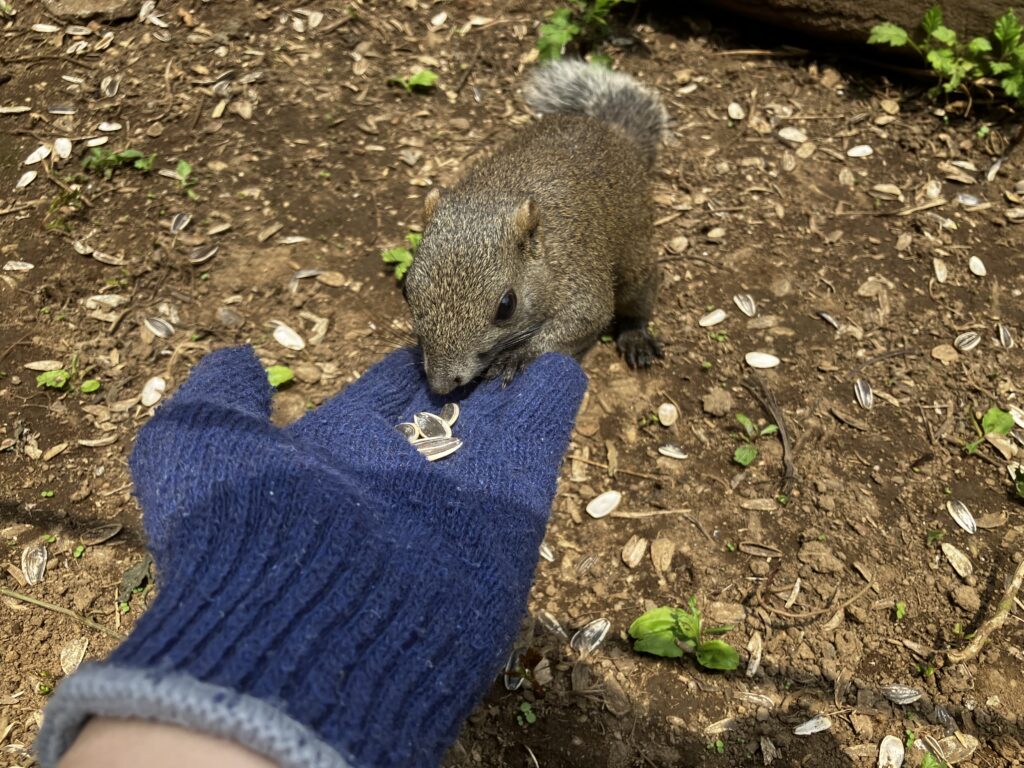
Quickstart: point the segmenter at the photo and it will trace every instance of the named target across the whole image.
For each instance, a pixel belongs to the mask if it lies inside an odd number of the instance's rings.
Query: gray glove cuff
[[[55,768],[89,718],[99,716],[123,719],[139,719],[174,725],[235,742],[270,759],[283,768],[351,768],[351,764],[308,728],[262,700],[203,682],[179,673],[163,675],[154,672],[94,663],[84,665],[73,675],[61,683],[47,707],[44,722],[35,746],[41,768]]]

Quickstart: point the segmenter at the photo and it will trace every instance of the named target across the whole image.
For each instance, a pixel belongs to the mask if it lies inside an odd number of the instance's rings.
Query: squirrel
[[[430,389],[442,395],[481,376],[511,378],[534,357],[553,351],[580,357],[613,322],[617,346],[631,368],[647,367],[664,352],[648,329],[660,279],[651,248],[653,217],[651,177],[669,118],[660,98],[628,75],[576,60],[561,60],[541,66],[525,87],[526,103],[542,117],[487,158],[476,163],[460,181],[444,192],[435,187],[424,200],[424,233],[403,284]]]

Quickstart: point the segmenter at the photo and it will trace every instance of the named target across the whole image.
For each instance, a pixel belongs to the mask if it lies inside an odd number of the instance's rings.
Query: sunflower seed
[[[795,127],[788,126],[778,130],[778,136],[783,140],[795,144],[801,144],[807,141],[808,139],[807,135],[801,130]]]
[[[833,327],[834,329],[838,330],[840,329],[840,325],[836,319],[829,313],[824,311],[819,311],[817,314],[820,319],[821,319]]]
[[[93,546],[101,544],[109,540],[118,534],[122,529],[122,524],[118,523],[109,523],[89,529],[80,536],[81,543],[86,546]]]
[[[64,30],[65,33],[71,36],[88,36],[92,34],[93,30],[87,26],[79,25],[67,25]]]
[[[745,673],[746,677],[753,678],[758,672],[762,658],[763,650],[763,640],[760,631],[755,631],[747,645],[747,650],[749,655],[747,667]]]
[[[869,383],[864,379],[857,379],[854,389],[857,401],[864,409],[872,409],[874,402],[874,398],[872,390]]]
[[[61,668],[65,675],[71,675],[76,671],[84,658],[88,645],[88,639],[84,637],[80,637],[67,643],[60,652],[59,658]]]
[[[102,96],[109,98],[116,96],[119,88],[120,78],[112,76],[106,76],[101,80],[100,89]]]
[[[503,679],[505,688],[509,691],[518,691],[522,686],[524,679],[518,675],[523,669],[521,658],[527,653],[525,649],[520,648],[513,650],[508,659],[504,668]]]
[[[623,562],[630,568],[636,568],[642,561],[646,553],[649,541],[645,538],[635,535],[633,535],[623,547],[621,555]]]
[[[911,687],[899,684],[891,684],[881,688],[882,694],[893,703],[900,705],[908,705],[915,702],[921,698],[922,694],[919,690]]]
[[[415,445],[416,449],[429,461],[434,461],[447,456],[457,451],[463,444],[460,439],[451,437],[441,437],[437,438],[429,438],[418,441]]]
[[[157,317],[149,317],[144,319],[144,326],[155,336],[165,339],[171,337],[174,333],[174,328],[169,322]]]
[[[39,543],[40,544],[30,545],[23,550],[21,558],[21,567],[28,585],[32,586],[40,582],[44,577],[48,556],[45,544]]]
[[[0,115],[11,114],[19,114],[30,111],[31,107],[27,105],[12,105],[8,106],[0,106]]]
[[[452,432],[450,426],[447,421],[436,415],[426,412],[421,412],[414,416],[413,420],[420,433],[427,439],[446,438],[452,438]]]
[[[590,622],[574,634],[570,642],[570,647],[585,657],[597,649],[604,640],[611,626],[611,622],[605,618],[600,618]]]
[[[739,308],[742,313],[748,317],[753,317],[757,311],[755,301],[751,295],[745,293],[743,294],[738,294],[733,296],[733,303]]]
[[[541,558],[548,562],[554,562],[555,558],[554,552],[546,542],[541,542],[538,549],[538,552]]]
[[[856,145],[847,150],[847,156],[853,158],[864,158],[873,155],[873,149],[868,145]]]
[[[23,162],[24,165],[32,165],[40,162],[51,154],[51,148],[46,145],[41,145],[27,156]]]
[[[205,263],[212,259],[219,250],[219,245],[209,245],[196,247],[190,252],[188,258],[191,265],[200,265]]]
[[[123,255],[115,255],[93,250],[89,254],[92,258],[101,263],[113,266],[122,266],[126,264],[126,261]]]
[[[947,542],[942,542],[941,547],[942,551],[953,568],[961,578],[966,579],[973,574],[973,566],[966,554],[953,545]]]
[[[1005,349],[1010,349],[1014,347],[1014,339],[1011,331],[1009,327],[1003,324],[997,324],[997,334],[1000,345]]]
[[[70,139],[64,137],[55,139],[53,146],[53,152],[59,159],[64,160],[68,159],[70,157],[72,150],[72,143]]]
[[[1013,418],[1016,425],[1019,429],[1024,429],[1024,409],[1017,406],[1011,405],[1007,407],[1009,412]]]
[[[31,170],[22,174],[15,186],[15,189],[21,189],[26,187],[30,184],[37,178],[38,174],[36,170]]]
[[[905,753],[903,741],[897,737],[891,735],[887,735],[880,744],[878,760],[877,764],[878,768],[901,768],[904,761]]]
[[[947,267],[944,261],[940,258],[933,258],[933,269],[936,280],[942,285],[946,282],[948,275]]]
[[[63,363],[58,360],[38,360],[23,364],[25,369],[37,372],[48,372],[63,369]]]
[[[47,34],[56,33],[61,31],[60,27],[52,24],[44,23],[37,23],[31,26],[31,30],[37,32]]]
[[[987,275],[987,270],[983,261],[978,256],[971,256],[968,264],[970,272],[976,276],[983,277]]]
[[[34,268],[35,265],[31,263],[17,260],[9,260],[3,264],[2,270],[9,272],[24,272],[29,271]]]
[[[104,145],[109,142],[109,137],[104,136],[100,136],[87,139],[85,143],[86,147],[92,148]]]
[[[659,447],[658,450],[659,454],[671,458],[681,460],[688,458],[688,456],[679,445],[673,444],[666,444]]]
[[[440,413],[440,418],[444,420],[450,427],[454,425],[460,414],[460,409],[457,403],[447,403],[442,409]]]
[[[957,336],[953,343],[954,348],[961,352],[966,352],[974,349],[980,344],[981,338],[979,334],[973,331],[967,331]]]
[[[140,396],[140,402],[145,407],[150,407],[156,404],[162,397],[166,389],[166,380],[158,376],[151,378],[145,383]]]
[[[720,323],[726,319],[727,315],[725,311],[721,309],[716,309],[702,316],[698,321],[698,325],[701,327],[711,327]]]
[[[540,610],[537,615],[538,620],[544,628],[553,633],[561,636],[568,640],[568,635],[555,616],[546,610]]]
[[[970,207],[977,206],[981,202],[979,198],[970,194],[961,192],[956,195],[957,202],[966,207]]]
[[[780,359],[771,354],[762,352],[750,352],[745,355],[745,361],[750,367],[760,369],[768,369],[776,367],[780,364]]]
[[[170,225],[170,232],[175,235],[183,231],[189,224],[192,218],[190,214],[184,213],[177,213],[172,219]]]
[[[410,443],[415,443],[421,436],[419,430],[415,424],[406,422],[396,425],[395,429],[404,435]]]
[[[732,120],[737,121],[742,121],[747,116],[744,109],[738,102],[731,102],[727,108],[728,117]]]
[[[828,717],[823,715],[819,715],[797,726],[793,730],[794,734],[800,736],[806,736],[831,729],[832,725],[832,720]]]
[[[306,344],[302,337],[290,327],[283,323],[278,323],[273,332],[273,337],[281,346],[294,351],[299,351],[305,348]]]
[[[66,116],[75,115],[77,111],[76,108],[70,105],[56,105],[48,108],[48,113],[61,116]]]
[[[965,503],[956,499],[952,499],[946,502],[947,510],[956,523],[965,531],[970,534],[976,533],[977,529],[977,525],[975,520]]]
[[[670,427],[674,425],[678,419],[679,414],[678,410],[674,404],[666,402],[658,406],[657,413],[658,419],[662,426],[666,427]]]
[[[588,504],[586,508],[587,513],[594,519],[599,519],[608,515],[616,509],[622,500],[622,493],[612,490],[603,493],[591,500]]]
[[[97,127],[98,130],[102,132],[115,132],[121,130],[122,124],[115,122],[101,122]]]
[[[928,736],[928,740],[932,742],[929,746],[935,755],[949,765],[964,761],[970,758],[980,745],[979,740],[973,736],[959,731],[954,734],[935,741]]]

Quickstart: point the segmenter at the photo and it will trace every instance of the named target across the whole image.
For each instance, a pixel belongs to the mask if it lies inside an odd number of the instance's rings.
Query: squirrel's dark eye
[[[498,323],[510,320],[516,310],[517,299],[514,290],[509,290],[504,294],[499,302],[494,322]]]

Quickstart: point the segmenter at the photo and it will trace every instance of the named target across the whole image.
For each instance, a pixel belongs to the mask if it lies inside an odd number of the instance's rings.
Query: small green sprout
[[[269,384],[276,389],[284,384],[293,380],[294,376],[292,369],[286,366],[280,365],[275,365],[266,369]]]
[[[393,77],[388,80],[388,84],[400,84],[409,94],[418,89],[428,90],[434,87],[439,78],[438,74],[429,69],[422,69],[407,78]]]
[[[897,622],[901,621],[906,617],[907,613],[907,607],[906,603],[902,601],[898,601],[895,605],[895,617]]]
[[[57,389],[62,389],[67,383],[71,374],[63,368],[50,371],[46,371],[36,376],[37,387],[43,387]]]
[[[709,636],[720,635],[732,630],[732,626],[705,627],[695,597],[690,597],[688,610],[666,606],[657,608],[644,614],[634,621],[629,628],[629,634],[634,640],[634,650],[668,658],[679,658],[686,652],[694,654],[699,665],[711,670],[735,670],[740,663],[737,651],[722,640],[705,638]]]
[[[405,237],[409,247],[396,247],[383,252],[380,257],[384,263],[393,266],[396,281],[400,283],[404,278],[407,271],[412,264],[417,250],[422,239],[422,234],[409,232]]]
[[[113,152],[102,147],[94,147],[83,161],[83,169],[87,172],[102,174],[105,179],[110,179],[116,170],[123,167],[131,167],[142,172],[147,173],[151,171],[156,157],[155,153],[147,156],[139,150],[133,149],[128,149],[117,152]]]
[[[1012,414],[997,407],[991,407],[983,416],[979,427],[980,437],[975,441],[966,445],[964,449],[969,455],[977,452],[978,448],[988,435],[1006,436],[1013,429],[1014,423]]]
[[[80,544],[75,547],[72,554],[74,559],[79,559],[84,555],[86,548],[85,546]]]
[[[83,381],[80,387],[81,392],[86,394],[93,393],[99,390],[101,386],[101,382],[96,379],[88,379]]]
[[[44,498],[52,498],[55,493],[53,490],[48,489],[40,492],[40,496]]]
[[[744,467],[749,466],[757,457],[758,451],[755,443],[758,439],[776,434],[778,430],[777,425],[771,424],[759,429],[748,416],[742,413],[736,413],[736,419],[743,428],[742,438],[744,442],[734,450],[733,460],[738,464]]]

